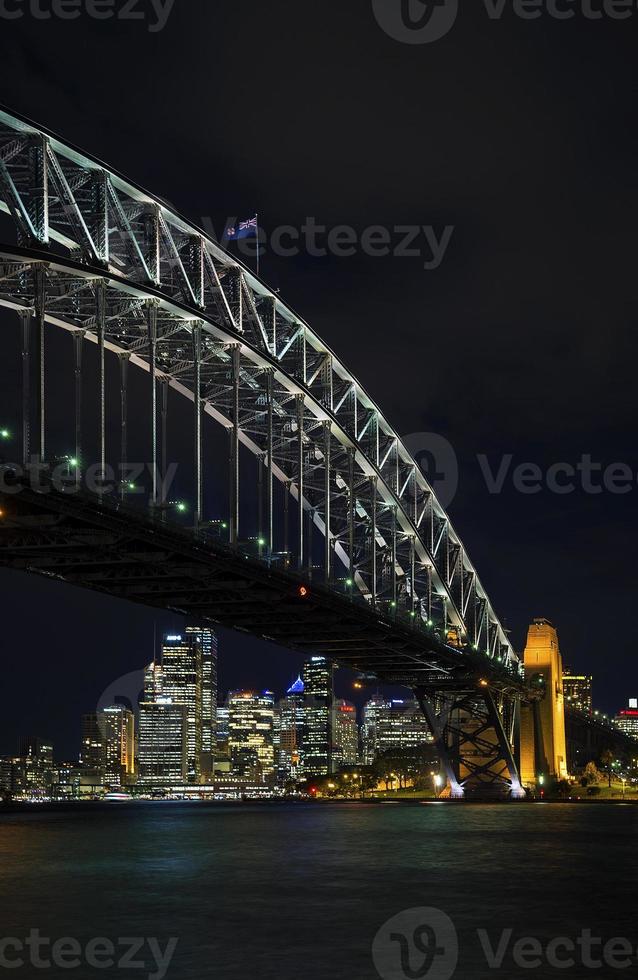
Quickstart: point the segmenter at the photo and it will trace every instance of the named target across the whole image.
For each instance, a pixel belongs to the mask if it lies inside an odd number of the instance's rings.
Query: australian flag
[[[225,238],[230,241],[235,241],[258,236],[258,232],[257,215],[255,217],[247,221],[240,222],[238,225],[226,228]]]

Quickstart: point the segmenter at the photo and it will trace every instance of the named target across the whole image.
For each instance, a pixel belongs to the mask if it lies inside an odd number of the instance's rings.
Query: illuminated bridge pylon
[[[382,412],[339,358],[281,298],[215,241],[160,200],[38,126],[0,110],[0,207],[18,233],[14,244],[0,245],[0,305],[15,310],[20,329],[22,385],[20,464],[43,464],[49,474],[55,462],[49,448],[49,339],[53,330],[68,332],[68,372],[76,407],[69,425],[71,484],[62,494],[6,496],[0,561],[147,602],[197,613],[202,618],[241,628],[305,651],[329,649],[337,662],[379,679],[416,687],[444,756],[454,791],[485,780],[515,795],[521,787],[513,752],[516,705],[526,690],[521,665],[459,537],[429,483]],[[281,596],[294,575],[313,586],[314,619],[296,606],[281,616],[252,622],[237,598],[224,600],[220,581],[195,604],[175,581],[173,596],[155,584],[145,592],[132,587],[142,558],[127,571],[126,588],[121,569],[97,578],[110,556],[103,550],[98,568],[69,572],[73,557],[78,525],[105,522],[104,507],[123,515],[138,498],[129,495],[125,476],[118,483],[119,504],[106,490],[109,460],[124,466],[130,456],[131,367],[146,373],[144,403],[134,403],[135,420],[145,419],[150,476],[147,516],[170,524],[164,479],[169,457],[169,391],[191,401],[193,512],[191,543],[200,561],[207,546],[211,582],[223,548],[257,562],[269,573],[262,586]],[[96,349],[97,429],[91,432],[103,481],[87,504],[84,480],[88,467],[83,393],[88,383],[86,349]],[[368,624],[359,634],[337,637],[339,625],[332,627],[332,647],[321,629],[334,610]],[[210,418],[227,432],[224,460],[204,454],[204,425]],[[207,490],[222,467],[227,488],[214,513],[207,513]],[[119,396],[109,397],[110,360],[119,366]],[[53,531],[66,532],[65,563]],[[58,516],[54,519],[39,513],[45,506]]]

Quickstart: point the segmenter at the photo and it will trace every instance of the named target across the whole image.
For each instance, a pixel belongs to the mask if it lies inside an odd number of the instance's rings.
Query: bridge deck
[[[436,682],[439,687],[471,684],[487,678],[492,686],[502,690],[523,688],[521,680],[479,654],[446,645],[434,629],[417,628],[371,609],[364,601],[360,602],[250,555],[127,506],[83,493],[38,492],[26,484],[15,493],[0,492],[0,566],[43,575],[141,604],[164,609],[250,633],[301,653],[327,656],[342,665],[389,682],[412,685]],[[306,596],[300,594],[301,586],[306,585]]]

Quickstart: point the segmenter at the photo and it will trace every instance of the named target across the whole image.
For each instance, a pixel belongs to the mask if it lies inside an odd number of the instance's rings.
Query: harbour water
[[[547,945],[561,937],[576,942],[586,929],[606,942],[620,936],[633,945],[633,972],[636,968],[636,850],[638,807],[631,805],[391,805],[326,804],[234,805],[137,803],[64,807],[59,810],[6,813],[0,816],[0,898],[2,937],[24,940],[34,930],[51,941],[71,937],[81,946],[82,966],[34,967],[29,953],[4,944],[6,960],[22,958],[25,965],[6,972],[15,977],[163,977],[183,980],[353,978],[360,980],[456,976],[464,980],[494,976],[611,976],[623,970],[583,966],[577,946],[576,966],[560,969],[551,964],[557,955],[569,958],[562,946],[547,954]],[[139,966],[117,965],[124,952],[118,941],[135,937],[154,940],[163,951],[172,937],[178,941],[164,975],[146,942],[135,959]],[[514,944],[529,936],[543,948],[536,968],[521,967],[513,953]],[[99,938],[110,940],[116,952],[98,968],[83,961],[88,943]],[[488,950],[508,942],[500,968],[489,968],[484,950],[487,936]],[[448,923],[436,937],[439,953],[428,959],[428,943],[442,921]],[[411,948],[416,921],[425,921],[419,946]],[[403,928],[409,957],[396,959],[400,948]],[[455,951],[441,949],[449,943],[458,945],[458,965],[454,973]],[[402,913],[397,927],[384,930],[384,923]]]

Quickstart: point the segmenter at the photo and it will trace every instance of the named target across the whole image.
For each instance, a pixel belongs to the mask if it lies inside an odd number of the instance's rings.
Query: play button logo
[[[454,24],[458,13],[458,0],[372,0],[373,10],[377,21],[385,33],[397,41],[408,44],[426,44],[439,40],[449,32]]]

